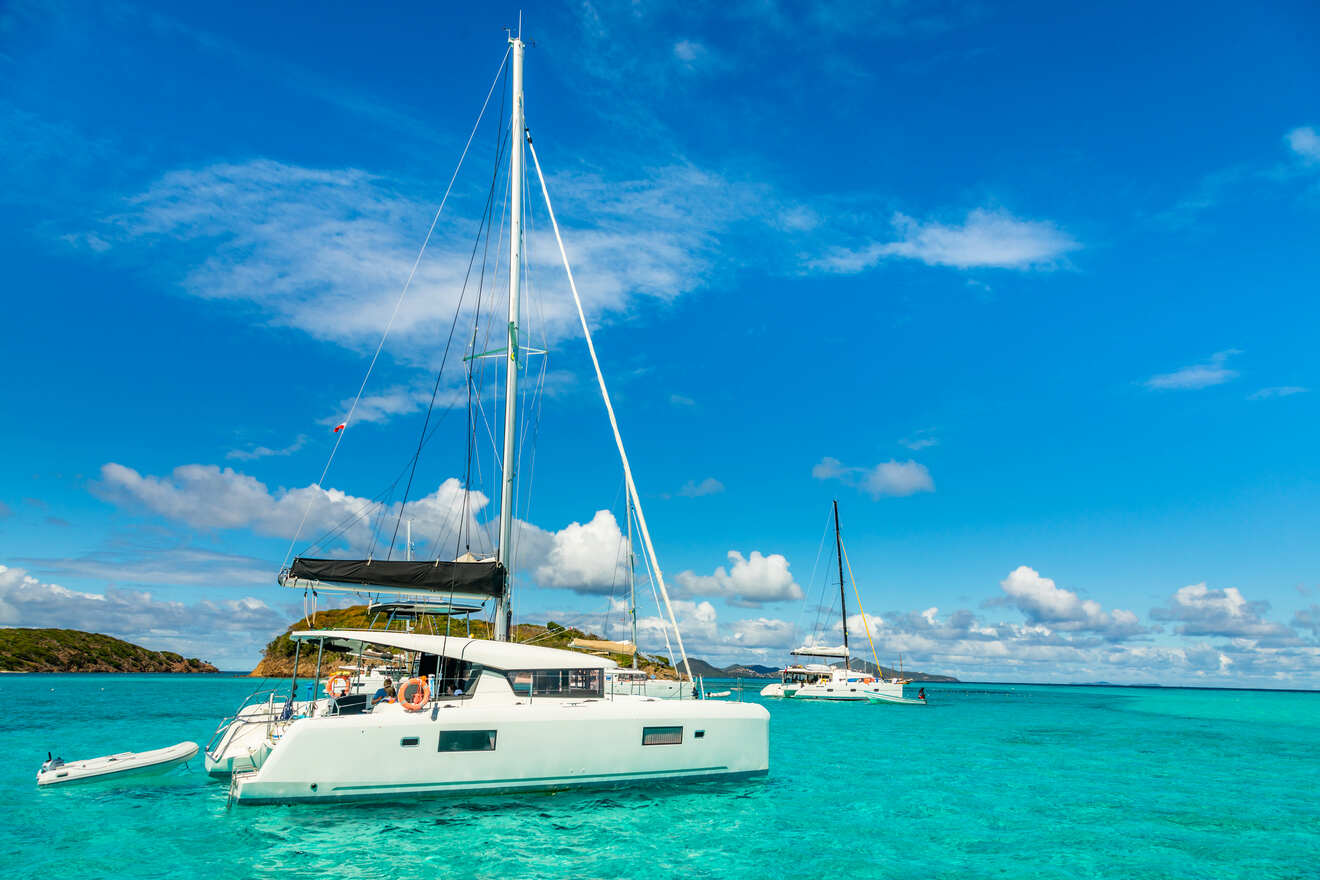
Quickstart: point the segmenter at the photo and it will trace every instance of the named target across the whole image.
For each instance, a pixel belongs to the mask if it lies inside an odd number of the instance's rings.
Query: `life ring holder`
[[[332,676],[328,679],[325,688],[326,692],[330,697],[338,699],[348,695],[351,689],[351,680],[349,675],[340,673]],[[336,687],[338,682],[342,687],[342,691]]]
[[[397,695],[398,702],[408,711],[418,711],[423,708],[430,699],[430,688],[426,679],[415,677],[409,679],[398,688]],[[410,701],[408,697],[410,690],[415,690],[416,699]]]

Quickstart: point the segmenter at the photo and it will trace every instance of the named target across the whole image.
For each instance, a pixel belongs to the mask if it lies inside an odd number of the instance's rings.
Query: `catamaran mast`
[[[504,594],[496,603],[494,636],[498,640],[508,640],[511,614],[510,597],[513,578],[512,540],[514,513],[513,504],[516,473],[516,431],[519,347],[518,330],[520,281],[522,254],[522,212],[523,154],[525,135],[523,92],[523,69],[524,47],[519,30],[517,36],[511,35],[509,41],[512,47],[512,98],[510,180],[510,250],[508,332],[506,355],[506,377],[499,543],[496,557],[506,568],[506,582]]]
[[[626,504],[627,536],[626,551],[627,555],[629,594],[629,608],[631,628],[631,642],[633,647],[632,660],[632,668],[637,669],[637,613],[635,589],[635,564],[632,541],[632,503],[630,497]]]
[[[845,585],[843,567],[843,557],[840,533],[838,507],[837,500],[833,501],[833,507],[834,520],[836,535],[836,550],[838,557],[838,566],[840,585],[841,609],[843,632],[843,646],[845,650],[845,669],[850,668],[850,654],[848,650],[848,625],[847,621]]]

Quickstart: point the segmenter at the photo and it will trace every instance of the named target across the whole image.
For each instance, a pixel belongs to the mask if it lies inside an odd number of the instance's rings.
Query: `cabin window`
[[[594,668],[575,669],[525,670],[507,672],[506,676],[515,694],[519,696],[549,697],[602,698],[604,693],[604,679],[603,670]]]
[[[642,746],[653,745],[681,744],[683,731],[682,726],[674,726],[670,727],[643,727]]]
[[[440,657],[435,664],[435,699],[448,699],[469,696],[473,693],[481,673],[481,666],[449,657]],[[424,662],[427,655],[423,655]]]
[[[497,730],[451,730],[439,732],[438,752],[491,751],[496,749]]]
[[[413,747],[418,746],[420,741],[419,737],[402,737],[399,744],[403,747]]]

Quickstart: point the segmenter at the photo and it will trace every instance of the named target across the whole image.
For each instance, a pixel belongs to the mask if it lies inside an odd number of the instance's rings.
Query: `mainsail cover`
[[[637,648],[633,643],[616,641],[575,638],[569,642],[569,647],[601,652],[631,655],[637,653]]]
[[[505,567],[498,562],[401,561],[320,559],[297,557],[293,562],[288,575],[294,578],[333,584],[360,585],[386,592],[393,590],[447,594],[451,593],[499,598],[505,594],[507,581]]]

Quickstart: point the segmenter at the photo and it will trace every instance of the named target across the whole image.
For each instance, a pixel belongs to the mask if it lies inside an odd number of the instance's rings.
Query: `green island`
[[[219,671],[215,666],[202,660],[166,651],[154,651],[108,635],[66,629],[0,628],[0,670],[7,672],[40,673],[214,673]]]

